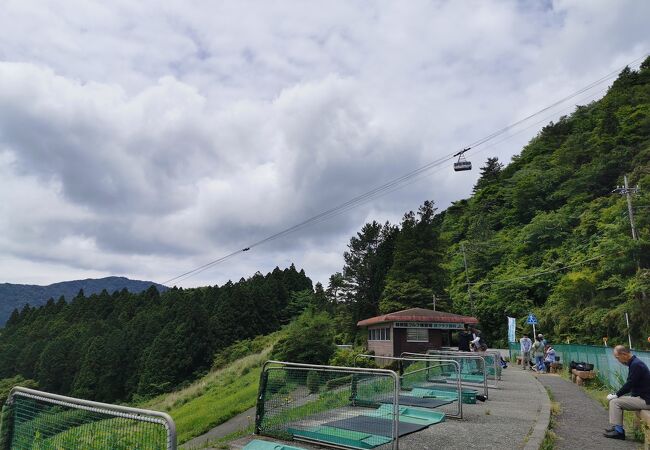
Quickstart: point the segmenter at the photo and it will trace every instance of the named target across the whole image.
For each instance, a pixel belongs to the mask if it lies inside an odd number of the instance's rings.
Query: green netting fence
[[[423,354],[410,352],[404,352],[399,356],[402,358],[426,358],[431,360],[433,364],[442,358],[458,362],[458,366],[460,371],[460,379],[461,385],[475,389],[477,393],[481,391],[486,398],[489,398],[488,380],[491,367],[487,363],[484,356],[473,354],[461,354],[458,352],[452,354],[438,355],[427,353]],[[451,365],[445,365],[440,376],[445,377],[440,381],[446,381],[450,383],[455,383],[455,368]],[[470,402],[475,404],[475,401]]]
[[[379,365],[397,370],[400,377],[400,389],[398,397],[399,405],[408,405],[439,410],[447,417],[462,419],[463,413],[462,404],[468,401],[463,402],[463,393],[461,377],[461,363],[452,359],[434,357],[430,355],[420,358],[416,356],[396,357],[358,354],[355,358],[355,364],[359,365],[364,361],[372,361]]]
[[[255,427],[256,434],[284,440],[306,441],[339,448],[370,449],[398,449],[399,434],[414,427],[426,427],[426,418],[414,418],[411,422],[424,422],[424,424],[407,423],[404,428],[397,424],[403,420],[397,401],[399,382],[397,374],[391,370],[312,365],[274,361],[268,361],[264,366],[261,375],[258,396]]]
[[[174,421],[165,413],[88,401],[18,387],[13,389],[2,409],[0,420],[0,450],[75,450],[79,449],[96,450],[125,450],[129,449],[150,450],[176,449],[176,435]]]
[[[593,364],[599,378],[606,384],[615,389],[619,389],[627,379],[628,369],[614,358],[612,347],[585,345],[563,344],[554,344],[553,347],[564,368],[568,368],[571,361]],[[515,359],[520,353],[520,344],[510,342],[509,347],[511,361],[515,361]],[[650,352],[636,351],[633,350],[633,354],[650,366]]]
[[[502,368],[500,363],[501,359],[501,353],[497,350],[491,350],[472,352],[468,352],[453,350],[437,350],[433,349],[427,351],[428,354],[439,355],[467,355],[474,356],[478,355],[483,357],[485,361],[488,380],[490,387],[494,388],[498,387],[498,381],[501,380],[502,372]]]

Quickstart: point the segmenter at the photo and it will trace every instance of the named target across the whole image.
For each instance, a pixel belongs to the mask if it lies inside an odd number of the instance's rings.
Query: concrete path
[[[529,371],[523,371],[519,368],[510,366],[503,374],[499,389],[491,389],[489,401],[472,405],[463,405],[464,420],[451,419],[400,439],[400,448],[410,450],[459,449],[516,449],[537,450],[543,439],[548,423],[550,404],[546,391]],[[231,443],[231,449],[241,449],[251,440],[258,437],[249,436]],[[295,442],[290,444],[306,449],[323,449],[318,447]]]
[[[543,385],[549,388],[553,395],[555,401],[561,404],[561,413],[556,419],[556,424],[554,430],[558,436],[555,448],[559,450],[568,449],[636,449],[640,444],[629,440],[625,441],[611,440],[603,436],[604,429],[609,427],[608,414],[605,408],[599,403],[590,397],[577,385],[554,374],[539,374],[538,378]]]

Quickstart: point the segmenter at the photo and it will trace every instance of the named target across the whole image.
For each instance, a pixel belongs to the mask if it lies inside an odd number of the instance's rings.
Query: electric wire
[[[572,267],[581,265],[601,258],[605,256],[611,256],[611,254],[601,254],[596,256],[582,260],[578,262],[572,264],[568,264],[561,267],[555,269],[547,270],[519,277],[510,278],[505,280],[496,280],[488,282],[474,282],[467,283],[471,286],[476,286],[480,287],[492,285],[497,284],[508,283],[521,280],[537,277],[541,275],[558,272],[565,269]],[[619,255],[625,252],[619,252],[614,255]]]
[[[235,256],[264,244],[281,238],[308,226],[333,218],[369,201],[413,183],[424,174],[430,175],[430,170],[443,164],[453,158],[456,153],[451,152],[427,164],[372,189],[349,200],[309,218],[297,224],[266,237],[243,248],[235,251],[162,282],[165,285],[175,281],[180,282],[200,273]],[[534,113],[527,116],[470,144],[463,152],[472,150],[497,137],[538,115],[555,107],[587,91],[617,75],[624,68],[635,64],[647,56],[647,54],[632,61],[621,68],[606,75],[575,92]],[[490,148],[531,127],[533,125],[521,130],[486,148]]]

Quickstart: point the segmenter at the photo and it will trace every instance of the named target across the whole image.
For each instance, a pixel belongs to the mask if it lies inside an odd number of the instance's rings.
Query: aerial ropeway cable
[[[523,118],[474,142],[459,152],[448,154],[408,173],[387,182],[334,207],[322,212],[303,221],[242,248],[161,283],[166,284],[185,280],[229,259],[243,252],[247,252],[260,245],[283,237],[306,227],[335,217],[373,199],[377,198],[409,184],[427,172],[458,156],[458,160],[454,163],[454,171],[466,171],[472,168],[471,162],[466,159],[464,154],[507,132],[511,129],[550,109],[571,99],[616,76],[626,67],[632,66],[648,56],[648,53],[638,58],[569,95],[538,111]]]

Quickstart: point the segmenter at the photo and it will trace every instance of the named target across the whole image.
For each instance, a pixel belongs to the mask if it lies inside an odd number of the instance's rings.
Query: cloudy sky
[[[461,148],[564,97],[649,52],[650,1],[514,1],[186,1],[91,1],[3,0],[0,9],[0,282],[43,284],[72,279],[118,275],[161,282],[258,241]],[[325,221],[239,255],[180,283],[183,287],[219,283],[294,263],[318,282],[342,268],[342,254],[350,237],[369,219],[398,221],[405,211],[417,208],[427,198],[442,208],[470,193],[479,171],[454,173],[449,162],[399,189]],[[602,95],[608,84],[602,84],[469,153],[476,169],[491,155],[507,162],[546,122]]]

